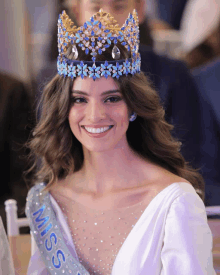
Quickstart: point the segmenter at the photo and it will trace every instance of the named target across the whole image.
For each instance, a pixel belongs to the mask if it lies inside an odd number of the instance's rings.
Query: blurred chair
[[[17,204],[16,200],[11,199],[5,201],[5,206],[7,225],[7,231],[13,262],[14,262],[15,272],[16,275],[26,275],[27,273],[28,266],[31,255],[31,235],[29,234],[25,234],[21,235],[19,232],[19,228],[29,226],[29,223],[27,218],[18,218],[17,213]]]

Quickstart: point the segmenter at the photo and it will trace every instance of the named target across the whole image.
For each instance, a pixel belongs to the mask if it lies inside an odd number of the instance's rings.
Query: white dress
[[[153,198],[125,240],[118,253],[112,269],[112,275],[185,275],[216,275],[213,266],[213,260],[212,251],[213,239],[211,231],[207,222],[207,217],[204,203],[195,191],[191,184],[184,182],[172,183]],[[76,251],[67,222],[59,206],[51,194],[50,196],[51,202],[61,229],[64,239],[68,248],[74,257],[78,260]],[[45,275],[49,274],[42,259],[39,251],[33,238],[32,239],[32,254],[29,265],[28,271],[27,275]]]

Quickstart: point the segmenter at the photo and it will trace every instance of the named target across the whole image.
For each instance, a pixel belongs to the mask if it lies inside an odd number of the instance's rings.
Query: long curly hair
[[[28,172],[32,172],[32,183],[44,182],[47,184],[44,191],[49,191],[53,184],[59,180],[64,178],[70,173],[78,172],[82,167],[84,161],[84,157],[81,143],[76,139],[71,130],[69,125],[68,116],[71,105],[71,95],[74,79],[67,77],[56,75],[47,85],[43,91],[37,112],[41,114],[37,124],[33,132],[33,136],[28,145],[31,151],[30,156],[34,158],[34,164]],[[122,76],[116,81],[127,105],[129,109],[137,113],[137,119],[132,123],[130,123],[126,134],[128,143],[131,148],[143,158],[161,166],[174,174],[183,178],[190,182],[204,202],[204,182],[202,176],[185,161],[180,151],[181,143],[170,134],[174,127],[165,121],[165,112],[161,104],[159,95],[151,86],[146,76],[142,73],[126,76]],[[112,48],[110,46],[101,56],[97,55],[97,61],[106,60],[112,60],[111,53]],[[122,58],[128,58],[128,53],[122,46],[117,45],[120,49]],[[78,60],[86,60],[85,53],[79,50],[79,55]],[[71,47],[67,54],[68,58],[72,59]]]

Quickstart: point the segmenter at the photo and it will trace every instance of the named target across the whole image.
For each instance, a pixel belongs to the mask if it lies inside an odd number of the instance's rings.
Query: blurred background
[[[175,116],[183,117],[190,112],[190,118],[197,117],[193,123],[190,127],[195,128],[201,139],[198,143],[195,136],[195,147],[199,153],[199,161],[195,166],[202,168],[206,186],[206,206],[220,205],[220,177],[219,170],[220,152],[219,148],[220,138],[219,130],[220,120],[220,13],[220,0],[105,0],[1,0],[0,13],[0,91],[1,103],[0,114],[1,128],[0,139],[1,169],[2,175],[1,180],[0,213],[6,226],[6,217],[4,211],[4,200],[12,198],[18,202],[18,217],[23,217],[23,210],[28,189],[22,177],[23,172],[31,165],[31,161],[26,158],[28,151],[24,146],[35,124],[35,108],[44,85],[56,74],[57,42],[57,20],[59,14],[64,8],[77,25],[82,24],[101,8],[113,14],[120,24],[124,22],[129,12],[136,8],[139,14],[140,28],[140,42],[143,46],[143,63],[148,64],[149,74],[154,75],[163,80],[161,84],[153,85],[161,95],[168,113],[172,101],[172,113],[180,100],[186,102],[185,107],[176,108],[176,115],[171,114],[172,119],[178,126],[179,120],[175,120]],[[191,100],[188,89],[182,90],[177,86],[166,97],[162,92],[167,83],[185,82],[186,77],[196,91],[196,98]],[[151,54],[155,61],[158,73],[153,71],[147,60]],[[175,70],[181,67],[183,71],[179,70],[178,77],[172,72],[171,67]],[[188,136],[194,136],[193,132],[188,129]],[[159,75],[162,69],[167,72],[163,75]],[[183,144],[188,142],[187,138],[182,140]],[[195,121],[200,119],[200,124]]]

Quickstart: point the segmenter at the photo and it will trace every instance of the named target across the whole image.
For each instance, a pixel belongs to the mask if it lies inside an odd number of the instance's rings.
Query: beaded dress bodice
[[[79,260],[88,271],[90,274],[103,275],[110,275],[111,273],[114,262],[120,249],[127,237],[147,206],[147,203],[142,202],[131,206],[105,211],[92,209],[61,195],[56,193],[56,195],[53,194],[54,199],[56,200],[62,211],[69,227]]]

